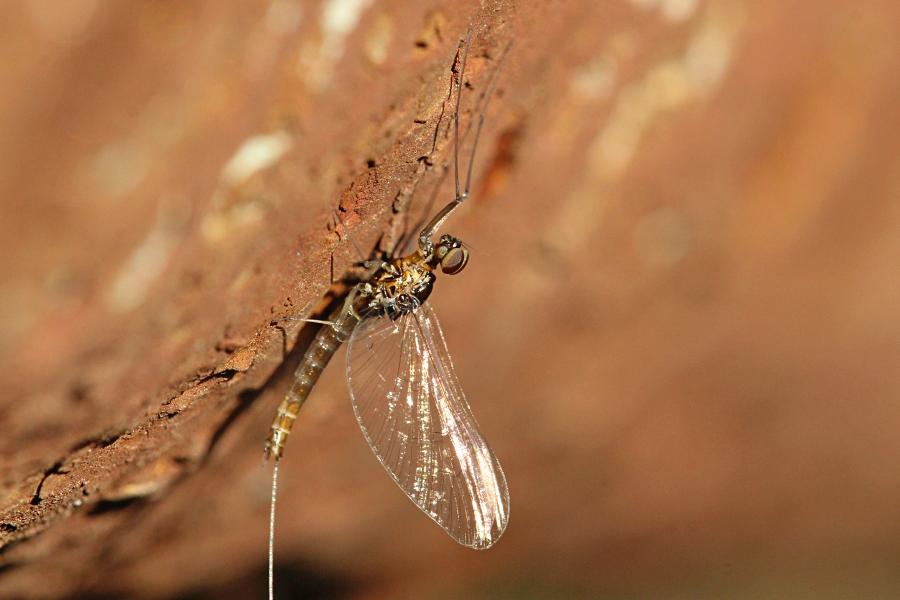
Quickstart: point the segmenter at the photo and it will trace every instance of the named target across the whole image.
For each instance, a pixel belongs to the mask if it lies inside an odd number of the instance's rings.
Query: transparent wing
[[[506,479],[499,462],[483,438],[456,377],[439,323],[428,303],[392,322],[387,316],[366,318],[356,327],[350,341],[347,356],[349,385],[355,413],[364,435],[379,460],[408,497],[458,542],[469,547],[481,549],[492,546],[506,529],[509,511],[509,499]]]

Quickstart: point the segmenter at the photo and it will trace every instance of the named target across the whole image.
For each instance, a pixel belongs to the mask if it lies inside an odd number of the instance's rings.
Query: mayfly
[[[498,66],[484,92],[464,186],[460,187],[459,162],[459,106],[470,40],[467,36],[455,82],[454,155],[455,197],[426,224],[419,234],[417,249],[409,255],[378,263],[373,275],[353,289],[344,302],[319,331],[297,369],[295,381],[279,407],[266,444],[266,454],[274,459],[269,548],[269,584],[272,597],[273,537],[278,461],[282,456],[286,440],[302,406],[327,363],[341,344],[348,340],[347,376],[353,409],[365,439],[388,473],[408,497],[458,543],[478,550],[492,546],[505,531],[509,514],[509,497],[506,479],[498,460],[482,436],[455,373],[438,320],[427,301],[435,283],[437,270],[449,275],[460,273],[468,263],[469,252],[459,239],[447,234],[434,238],[445,221],[469,195],[474,156],[484,119],[483,108],[492,93]]]

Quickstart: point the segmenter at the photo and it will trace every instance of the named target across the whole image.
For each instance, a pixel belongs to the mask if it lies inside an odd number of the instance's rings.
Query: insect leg
[[[358,256],[358,262],[363,263],[367,260],[365,255],[356,241],[350,234],[349,229],[341,217],[339,209],[334,211],[333,217],[337,224],[342,228],[344,235],[350,242]],[[339,238],[342,237],[340,233],[338,233]]]

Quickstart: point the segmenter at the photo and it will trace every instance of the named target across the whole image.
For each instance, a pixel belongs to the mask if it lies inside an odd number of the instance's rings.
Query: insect
[[[295,381],[279,407],[266,444],[266,455],[274,459],[269,548],[269,584],[272,597],[274,516],[278,464],[294,421],[317,379],[339,346],[348,341],[347,376],[353,409],[365,439],[388,473],[409,498],[456,541],[467,547],[482,549],[492,546],[504,532],[509,518],[509,498],[506,478],[497,459],[480,432],[454,370],[439,322],[428,302],[439,272],[455,276],[468,264],[469,251],[457,237],[446,234],[434,239],[442,225],[469,195],[474,156],[484,119],[483,105],[479,116],[464,186],[459,185],[459,113],[461,90],[471,38],[468,34],[456,80],[454,171],[456,194],[421,230],[414,253],[378,263],[371,277],[355,287],[314,338],[297,369]],[[486,104],[496,83],[497,67],[482,97]]]

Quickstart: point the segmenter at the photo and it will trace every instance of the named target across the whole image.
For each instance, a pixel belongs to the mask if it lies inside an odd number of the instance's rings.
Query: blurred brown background
[[[116,3],[34,0],[5,5],[0,48],[0,598],[263,598],[269,472],[259,464],[267,427],[312,329],[285,318],[314,314],[355,255],[328,225],[338,205],[364,248],[390,241],[436,197],[450,198],[446,104],[452,59],[469,22],[474,36],[462,117],[465,126],[506,42],[515,40],[494,99],[476,164],[475,194],[448,228],[475,248],[466,273],[439,282],[433,297],[470,402],[507,471],[513,500],[510,527],[497,547],[481,553],[459,548],[404,498],[371,455],[352,416],[339,353],[304,410],[283,462],[277,546],[277,588],[281,598],[892,598],[900,595],[900,4],[892,0],[804,2],[712,0],[428,2],[373,0]]]

